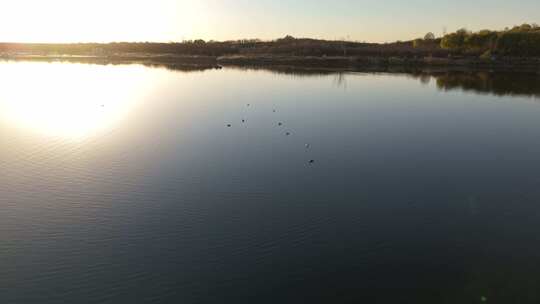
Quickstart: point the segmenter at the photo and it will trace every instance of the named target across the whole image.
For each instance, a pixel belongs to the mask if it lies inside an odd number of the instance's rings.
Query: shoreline
[[[414,69],[437,68],[448,70],[465,71],[475,70],[480,71],[494,71],[517,72],[533,73],[540,74],[540,58],[511,58],[489,59],[485,60],[476,58],[439,58],[429,57],[419,58],[397,57],[352,56],[348,57],[311,57],[289,56],[266,56],[231,56],[219,57],[217,60],[218,64],[225,66],[256,67],[274,67],[279,66],[284,67],[315,68],[345,70],[351,71],[401,69]]]
[[[226,67],[301,69],[315,69],[333,71],[385,71],[391,69],[428,69],[433,68],[451,71],[487,71],[518,72],[540,74],[540,58],[527,58],[505,57],[485,59],[480,59],[476,57],[448,58],[426,57],[421,58],[417,57],[349,56],[334,56],[328,57],[300,56],[251,55],[211,56],[200,56],[165,54],[161,55],[137,54],[124,54],[104,56],[40,55],[16,55],[0,55],[0,60],[5,61],[69,62],[73,63],[106,64],[136,64],[165,66],[174,69],[208,69]]]

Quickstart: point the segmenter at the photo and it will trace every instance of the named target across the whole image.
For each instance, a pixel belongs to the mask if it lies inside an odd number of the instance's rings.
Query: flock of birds
[[[312,146],[308,143],[306,143],[305,146],[306,149],[310,149],[311,147]],[[315,160],[313,159],[311,159],[307,162],[310,164],[314,164],[315,162]],[[278,122],[277,124],[280,128],[281,127],[284,125],[282,122]],[[286,136],[290,136],[291,134],[292,133],[288,131],[284,133]],[[232,127],[232,124],[228,123],[230,124],[227,124],[227,127],[230,128]],[[246,123],[246,120],[244,119],[241,120],[242,123]],[[247,104],[247,107],[250,107],[251,105],[252,104]],[[273,109],[273,113],[276,113],[276,111],[277,110]]]

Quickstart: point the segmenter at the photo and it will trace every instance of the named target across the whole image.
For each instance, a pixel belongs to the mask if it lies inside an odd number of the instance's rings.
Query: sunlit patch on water
[[[85,65],[83,69],[80,65],[69,64],[25,63],[8,63],[2,65],[0,72],[0,82],[2,86],[0,93],[0,119],[19,128],[23,128],[44,135],[79,140],[103,130],[111,128],[126,116],[136,103],[146,96],[151,84],[145,78],[144,68],[139,66],[113,66]]]

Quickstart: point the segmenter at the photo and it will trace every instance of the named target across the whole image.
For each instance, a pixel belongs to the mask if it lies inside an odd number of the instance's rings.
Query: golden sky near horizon
[[[135,41],[150,40],[159,41],[178,40],[192,35],[192,28],[196,26],[195,12],[198,8],[196,1],[157,0],[153,5],[151,1],[125,0],[95,0],[91,1],[61,0],[38,1],[34,0],[16,0],[4,5],[9,10],[1,9],[0,14],[0,40],[4,41],[25,42],[70,42]]]
[[[380,42],[411,39],[419,37],[430,31],[440,35],[445,27],[449,32],[464,27],[474,30],[486,28],[498,29],[526,22],[540,22],[540,0],[522,0],[518,3],[500,0],[477,0],[473,2],[466,0],[410,0],[406,2],[399,0],[286,0],[281,1],[269,0],[92,0],[13,0],[4,2],[0,8],[0,41],[7,42],[100,42],[123,41],[181,41],[185,39],[207,39],[224,40],[246,38],[274,39],[289,34],[299,37],[306,37]]]

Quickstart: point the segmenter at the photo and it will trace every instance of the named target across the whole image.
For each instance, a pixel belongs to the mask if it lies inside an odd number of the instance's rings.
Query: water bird
[[[242,123],[245,123],[245,119],[242,119]]]
[[[305,148],[308,149],[312,146],[309,144],[305,144]]]
[[[231,124],[227,124],[227,127],[232,127],[232,125]]]
[[[310,159],[309,164],[314,164],[315,162],[315,160],[311,160]]]
[[[251,105],[248,103],[247,106],[248,107]]]
[[[290,132],[286,132],[287,137],[288,136],[292,134]]]
[[[276,113],[276,110],[274,108],[273,113]]]
[[[280,122],[279,121],[278,126],[282,126],[284,124]]]

